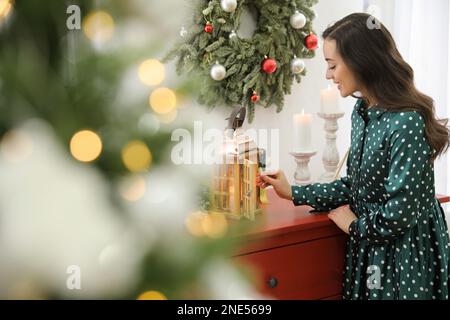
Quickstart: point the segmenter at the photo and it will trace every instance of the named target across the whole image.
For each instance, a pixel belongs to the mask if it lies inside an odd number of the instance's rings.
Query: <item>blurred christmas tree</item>
[[[234,243],[224,237],[228,228],[227,221],[200,212],[191,200],[199,191],[192,183],[193,177],[170,164],[170,124],[177,116],[177,99],[181,91],[160,86],[165,78],[165,67],[157,60],[148,58],[155,55],[164,36],[147,39],[137,47],[132,41],[138,33],[147,37],[146,22],[148,18],[141,10],[142,6],[156,5],[156,1],[104,1],[100,7],[94,1],[26,1],[0,0],[0,216],[2,220],[0,246],[2,269],[0,273],[0,296],[7,298],[111,298],[135,298],[145,291],[143,298],[225,298],[226,292],[214,292],[214,281],[222,281],[226,285],[238,281],[247,290],[239,275],[232,272],[230,277],[210,277],[219,269],[228,268],[223,259],[231,254]],[[81,271],[80,284],[76,279],[78,267]],[[190,87],[180,83],[180,89]]]

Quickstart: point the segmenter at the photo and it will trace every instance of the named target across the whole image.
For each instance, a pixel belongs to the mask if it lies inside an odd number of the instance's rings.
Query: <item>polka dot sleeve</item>
[[[389,167],[388,176],[384,181],[384,187],[386,191],[386,201],[382,203],[366,203],[368,214],[354,221],[350,227],[350,234],[355,237],[373,242],[388,241],[401,235],[416,224],[425,201],[430,195],[424,193],[425,166],[430,165],[428,161],[430,148],[424,135],[424,122],[421,116],[415,112],[403,112],[391,119],[391,131],[388,151]]]
[[[292,186],[292,200],[295,205],[309,205],[319,211],[329,211],[349,202],[350,192],[350,185],[348,177],[344,177],[329,183],[316,183],[303,186]]]

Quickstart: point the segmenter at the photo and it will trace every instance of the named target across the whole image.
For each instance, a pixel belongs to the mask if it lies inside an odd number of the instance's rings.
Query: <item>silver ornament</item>
[[[237,0],[221,0],[221,8],[226,12],[231,13],[235,11],[237,7]]]
[[[291,26],[295,29],[299,29],[304,27],[306,24],[306,17],[301,13],[297,10],[296,10],[294,14],[290,16],[290,22]]]
[[[232,39],[236,37],[237,35],[235,31],[236,30],[232,30],[230,34],[229,35],[229,39]]]
[[[211,67],[210,74],[211,78],[217,81],[220,81],[224,79],[226,74],[226,70],[225,67],[217,62],[216,63],[212,68]]]
[[[303,60],[296,57],[293,57],[295,58],[291,60],[290,68],[291,66],[291,72],[294,74],[300,74],[305,68],[305,64]]]

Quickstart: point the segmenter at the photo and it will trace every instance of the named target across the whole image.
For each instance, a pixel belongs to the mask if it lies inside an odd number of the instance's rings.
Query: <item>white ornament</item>
[[[299,29],[304,27],[306,23],[306,17],[301,13],[297,10],[296,10],[294,14],[290,17],[290,22],[291,26],[295,29]]]
[[[291,60],[290,68],[291,66],[291,71],[293,74],[297,74],[301,73],[304,69],[305,68],[305,64],[303,60],[296,57],[293,57],[295,58]]]
[[[237,36],[237,35],[235,31],[236,30],[232,30],[230,34],[229,35],[229,39],[231,39]]]
[[[226,70],[225,67],[217,62],[216,63],[211,69],[210,74],[211,78],[217,81],[220,81],[224,79],[226,74]]]
[[[235,11],[237,7],[237,0],[221,0],[221,8],[226,12],[231,13]]]

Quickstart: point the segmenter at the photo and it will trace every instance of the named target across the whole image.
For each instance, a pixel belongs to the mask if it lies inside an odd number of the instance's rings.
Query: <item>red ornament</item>
[[[277,69],[277,63],[275,59],[269,58],[266,57],[262,64],[262,68],[265,73],[269,74],[274,73]]]
[[[253,103],[257,103],[260,99],[259,95],[256,94],[256,91],[253,91],[253,95],[251,96],[251,100]]]
[[[318,38],[315,34],[311,33],[305,39],[305,44],[308,49],[313,50],[317,48],[318,46]]]
[[[211,23],[209,22],[207,22],[204,28],[204,31],[207,33],[212,33],[213,29],[213,27]]]

